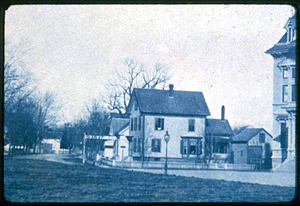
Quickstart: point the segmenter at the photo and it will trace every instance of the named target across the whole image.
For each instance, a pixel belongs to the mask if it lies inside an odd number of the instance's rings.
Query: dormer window
[[[289,22],[288,27],[288,42],[289,42],[293,41],[294,33],[293,26],[292,28],[292,24],[293,23]]]

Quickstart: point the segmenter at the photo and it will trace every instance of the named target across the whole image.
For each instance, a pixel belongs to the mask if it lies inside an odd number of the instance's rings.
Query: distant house
[[[103,157],[111,158],[114,157],[114,146],[116,141],[116,137],[114,136],[109,136],[93,135],[89,135],[85,133],[84,135],[83,150],[83,164],[87,161],[94,162],[99,160]]]
[[[229,161],[231,150],[231,146],[232,130],[228,120],[225,119],[225,109],[226,108],[222,107],[222,115],[221,119],[207,119],[206,122],[206,139],[208,139],[209,138],[212,145],[212,150],[213,158],[217,161]]]
[[[232,149],[234,153],[234,164],[255,164],[259,166],[267,169],[271,168],[271,157],[272,153],[271,149],[271,145],[273,141],[272,137],[265,129],[261,128],[246,128],[239,133],[233,137],[232,144]]]
[[[173,85],[169,85],[169,90],[143,89],[134,89],[129,103],[130,123],[129,139],[130,141],[130,154],[133,160],[151,160],[158,161],[165,158],[166,144],[164,137],[167,131],[170,136],[170,140],[168,144],[168,157],[171,159],[201,159],[205,154],[205,137],[207,135],[215,140],[214,149],[214,153],[225,154],[226,158],[229,152],[231,132],[231,128],[227,120],[223,119],[219,120],[215,119],[207,119],[210,113],[202,92],[184,91],[175,91]]]
[[[40,151],[38,152],[43,153],[54,154],[58,154],[60,150],[60,146],[61,140],[59,139],[43,139],[40,144]]]
[[[114,136],[116,137],[116,141],[114,143],[114,151],[113,155],[116,160],[123,160],[123,158],[127,157],[129,153],[129,143],[127,138],[125,137],[129,135],[129,115],[125,114],[121,115],[112,113],[111,118],[110,130],[109,135]]]

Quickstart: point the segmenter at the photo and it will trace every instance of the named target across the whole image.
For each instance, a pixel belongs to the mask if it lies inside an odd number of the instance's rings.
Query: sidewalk
[[[65,158],[73,158],[68,154],[31,154],[29,155],[23,155],[15,156],[15,158],[26,159],[33,159],[44,160],[49,161],[62,163],[67,164],[78,164],[80,163],[76,163],[63,160]]]
[[[174,175],[190,177],[209,179],[214,179],[230,181],[234,181],[248,183],[256,183],[266,185],[273,185],[282,186],[295,187],[295,180],[296,176],[295,173],[282,173],[262,172],[258,172],[230,171],[202,170],[168,170],[168,175]],[[126,170],[154,173],[163,174],[165,170],[149,169],[128,169]]]

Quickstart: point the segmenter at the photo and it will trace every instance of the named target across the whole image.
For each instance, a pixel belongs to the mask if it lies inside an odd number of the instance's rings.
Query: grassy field
[[[90,165],[71,165],[41,160],[21,159],[17,159],[13,157],[4,157],[4,194],[7,200],[14,202],[282,202],[291,201],[294,196],[295,188],[242,183],[238,182],[231,182],[219,180],[212,180],[188,177],[180,177],[172,175],[165,176],[165,175],[129,171],[117,169],[101,168]]]

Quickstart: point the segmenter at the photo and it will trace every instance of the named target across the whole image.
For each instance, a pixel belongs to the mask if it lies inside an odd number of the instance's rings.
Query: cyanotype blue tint
[[[5,14],[5,41],[4,162],[4,194],[7,201],[16,202],[263,202],[281,202],[292,201],[295,195],[296,109],[296,54],[297,14],[291,6],[284,5],[27,5],[10,6]]]

